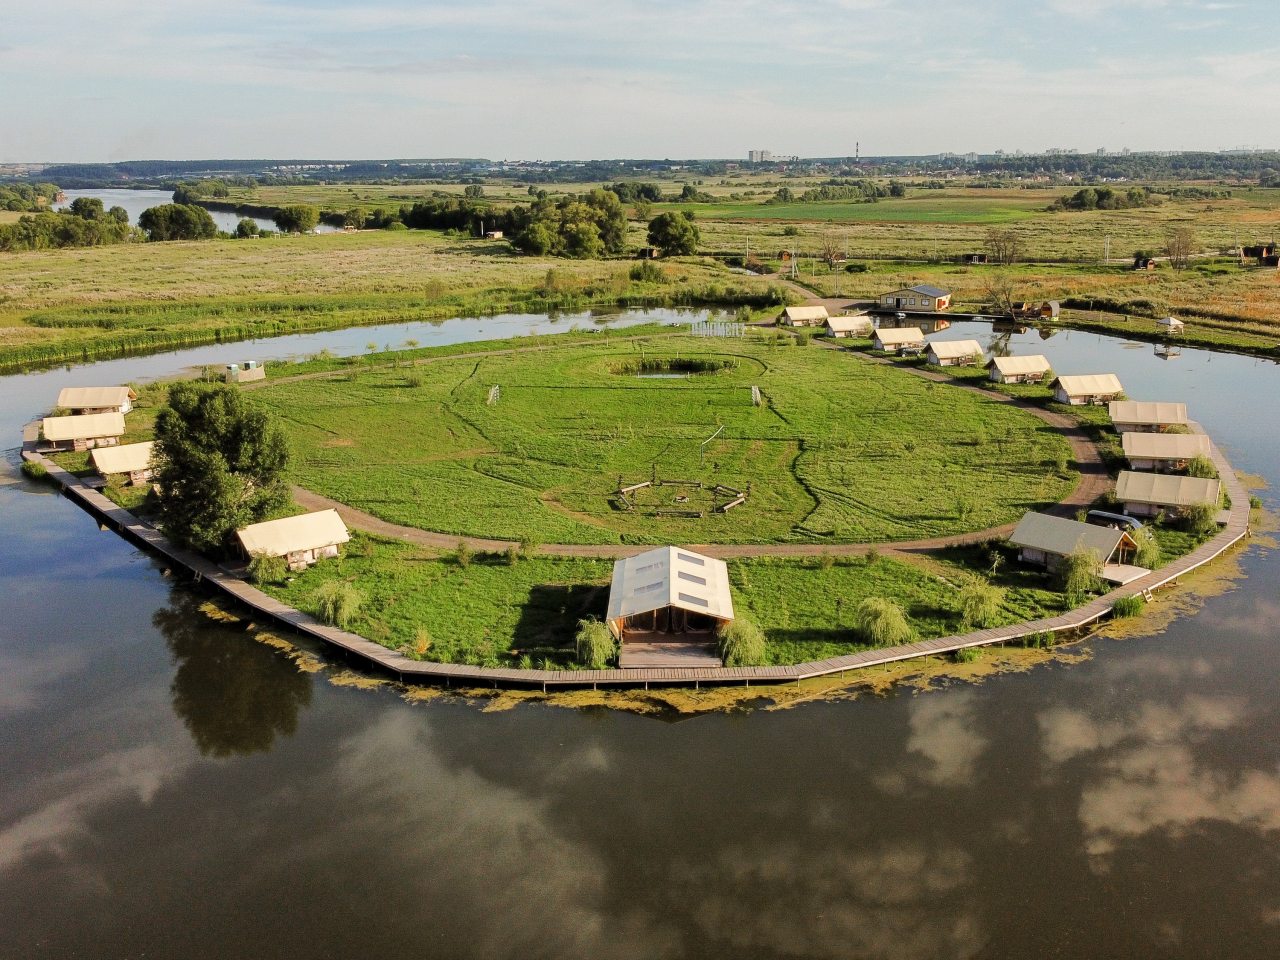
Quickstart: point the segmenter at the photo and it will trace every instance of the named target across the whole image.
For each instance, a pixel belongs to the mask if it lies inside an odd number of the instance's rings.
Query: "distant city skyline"
[[[749,149],[807,157],[867,156],[1040,152],[1056,146],[1085,153],[1280,148],[1280,115],[1263,107],[1280,81],[1280,42],[1269,29],[1275,6],[1262,0],[1048,0],[1032,8],[1010,0],[977,0],[961,5],[930,0],[834,0],[828,4],[750,0],[493,2],[474,7],[435,0],[227,0],[223,3],[55,0],[6,10],[0,59],[0,163],[226,158],[322,159],[468,157],[508,160],[747,158]]]

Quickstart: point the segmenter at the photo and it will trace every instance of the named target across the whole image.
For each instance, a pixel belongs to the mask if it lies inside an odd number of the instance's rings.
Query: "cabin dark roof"
[[[908,289],[917,293],[936,298],[939,297],[945,297],[950,295],[950,291],[933,285],[922,284],[909,287]]]

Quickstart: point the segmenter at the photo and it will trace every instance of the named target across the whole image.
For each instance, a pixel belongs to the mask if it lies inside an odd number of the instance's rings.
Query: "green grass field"
[[[691,210],[701,220],[803,220],[842,223],[875,222],[912,224],[940,223],[1002,224],[1032,217],[1052,200],[1052,196],[1026,192],[1016,197],[992,195],[993,191],[974,191],[969,195],[946,194],[940,191],[922,191],[902,199],[882,199],[874,203],[859,203],[828,201],[769,204],[758,202],[736,202],[663,204],[654,209]]]
[[[342,558],[318,565],[267,590],[294,607],[315,612],[315,593],[326,580],[351,580],[363,596],[363,606],[350,629],[390,648],[409,651],[424,633],[432,641],[421,659],[482,665],[561,668],[575,666],[572,641],[579,618],[605,616],[612,563],[604,560],[534,557],[510,565],[504,557],[479,555],[466,564],[402,543],[356,534]],[[790,560],[772,558],[732,561],[729,566],[736,615],[757,622],[766,633],[768,663],[787,664],[827,658],[866,649],[850,627],[852,609],[866,596],[894,597],[903,607],[920,639],[961,632],[956,586],[972,575],[950,560],[915,562],[885,558],[845,558],[825,566],[818,559]],[[1046,588],[1039,575],[1015,570],[995,578],[1006,590],[999,622],[1010,623],[1060,612],[1062,596]]]
[[[331,377],[270,385],[253,394],[286,422],[295,454],[293,476],[299,484],[394,522],[447,533],[564,543],[862,542],[914,539],[979,529],[1016,519],[1026,509],[1061,499],[1074,483],[1052,467],[1069,453],[1065,440],[1028,413],[818,347],[771,346],[772,340],[677,337],[638,343],[566,347],[549,354],[444,358],[411,369],[359,369]],[[732,369],[680,379],[642,379],[616,370],[641,359],[710,358],[733,364]],[[655,514],[655,510],[709,510],[707,487],[717,484],[751,492],[745,506],[695,519]],[[704,484],[704,489],[665,485],[644,491],[637,509],[622,510],[612,492],[619,487],[656,477]],[[763,391],[764,406],[752,406],[752,385]],[[488,404],[494,385],[501,395]]]

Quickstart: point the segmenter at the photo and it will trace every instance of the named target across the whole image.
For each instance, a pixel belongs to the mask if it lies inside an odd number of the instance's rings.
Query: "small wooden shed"
[[[1027,512],[1009,537],[1009,542],[1019,548],[1019,560],[1054,570],[1070,555],[1080,550],[1096,553],[1103,565],[1114,563],[1125,564],[1136,554],[1137,545],[1129,533],[1123,530],[1099,526],[1041,513]]]
[[[1174,427],[1186,427],[1188,423],[1186,404],[1179,402],[1141,401],[1125,400],[1108,403],[1108,413],[1116,430],[1121,433],[1137,432],[1148,433],[1163,433]]]
[[[135,393],[131,388],[123,386],[114,387],[65,387],[58,394],[57,406],[77,415],[111,413],[128,414],[132,409],[132,402],[137,399]]]
[[[1122,504],[1125,512],[1135,516],[1154,516],[1164,512],[1178,513],[1198,503],[1210,503],[1216,510],[1221,504],[1221,485],[1218,479],[1129,471],[1119,473],[1115,491],[1116,500]]]
[[[830,318],[826,306],[820,305],[811,306],[790,306],[783,309],[776,319],[777,325],[794,327],[807,326],[822,326]]]
[[[727,567],[724,561],[678,547],[661,547],[615,562],[606,619],[611,632],[623,643],[632,640],[651,642],[667,639],[682,639],[690,634],[710,637],[719,626],[734,619]]]
[[[1116,374],[1105,374],[1075,375],[1061,375],[1052,383],[1055,399],[1059,402],[1071,405],[1100,404],[1119,398],[1125,392]]]
[[[259,556],[283,557],[291,570],[301,570],[325,558],[338,557],[340,545],[350,540],[348,529],[335,509],[320,511],[253,524],[238,531],[237,536],[247,558]]]
[[[978,341],[972,339],[947,341],[930,341],[926,353],[927,361],[931,364],[942,366],[975,365],[980,364],[986,352]]]
[[[1031,382],[1041,383],[1052,367],[1044,355],[993,357],[986,365],[989,372],[989,379],[998,383],[1011,384]]]
[[[873,334],[873,349],[891,353],[902,353],[906,351],[919,351],[924,349],[926,341],[924,332],[917,327],[890,328],[878,327]]]
[[[91,453],[93,464],[98,473],[105,478],[114,475],[127,475],[127,484],[132,485],[139,485],[152,479],[153,473],[152,461],[154,441],[141,442],[93,449]]]
[[[1122,434],[1122,449],[1131,469],[1136,471],[1175,472],[1185,470],[1191,460],[1198,456],[1208,457],[1210,453],[1210,442],[1208,437],[1202,434],[1183,434],[1128,432]]]
[[[226,383],[240,383],[251,382],[265,379],[265,366],[257,361],[250,360],[242,363],[233,363],[227,365],[224,379]]]
[[[124,415],[118,412],[112,412],[43,418],[42,429],[47,448],[57,451],[85,451],[96,447],[117,445],[125,431]]]

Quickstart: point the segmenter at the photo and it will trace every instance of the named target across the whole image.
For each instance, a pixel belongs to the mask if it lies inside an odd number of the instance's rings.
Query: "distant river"
[[[88,189],[84,190],[65,190],[65,201],[55,205],[55,209],[65,209],[77,197],[95,197],[101,199],[105,208],[121,206],[128,212],[131,224],[137,225],[140,214],[148,208],[173,202],[171,192],[162,190],[104,189]],[[229,232],[234,231],[241,217],[233,212],[209,210],[218,229]],[[262,229],[275,230],[275,225],[271,220],[251,217]],[[321,223],[316,230],[321,233],[336,232],[336,228]]]
[[[330,682],[344,667],[306,674],[285,655],[199,613],[203,596],[49,488],[16,479],[19,426],[49,407],[61,387],[154,378],[206,363],[362,350],[365,343],[448,343],[590,325],[603,317],[490,317],[330,332],[217,346],[0,378],[0,935],[0,958],[367,958],[695,960],[1003,960],[1124,958],[1274,960],[1280,949],[1280,551],[1254,548],[1241,561],[1248,577],[1159,633],[1084,644],[1090,658],[923,692],[910,688],[777,712],[758,710],[674,720],[530,704],[492,713],[450,697],[411,703],[389,688],[367,690]],[[1146,345],[1080,332],[992,340],[989,328],[958,326],[936,337],[978,336],[997,349],[1047,353],[1060,373],[1117,372],[1135,399],[1184,400],[1240,467],[1271,485],[1260,493],[1274,509],[1280,482],[1280,368],[1268,361],[1190,350],[1166,361]],[[699,316],[621,314],[614,324]],[[850,491],[875,510],[885,490]]]

